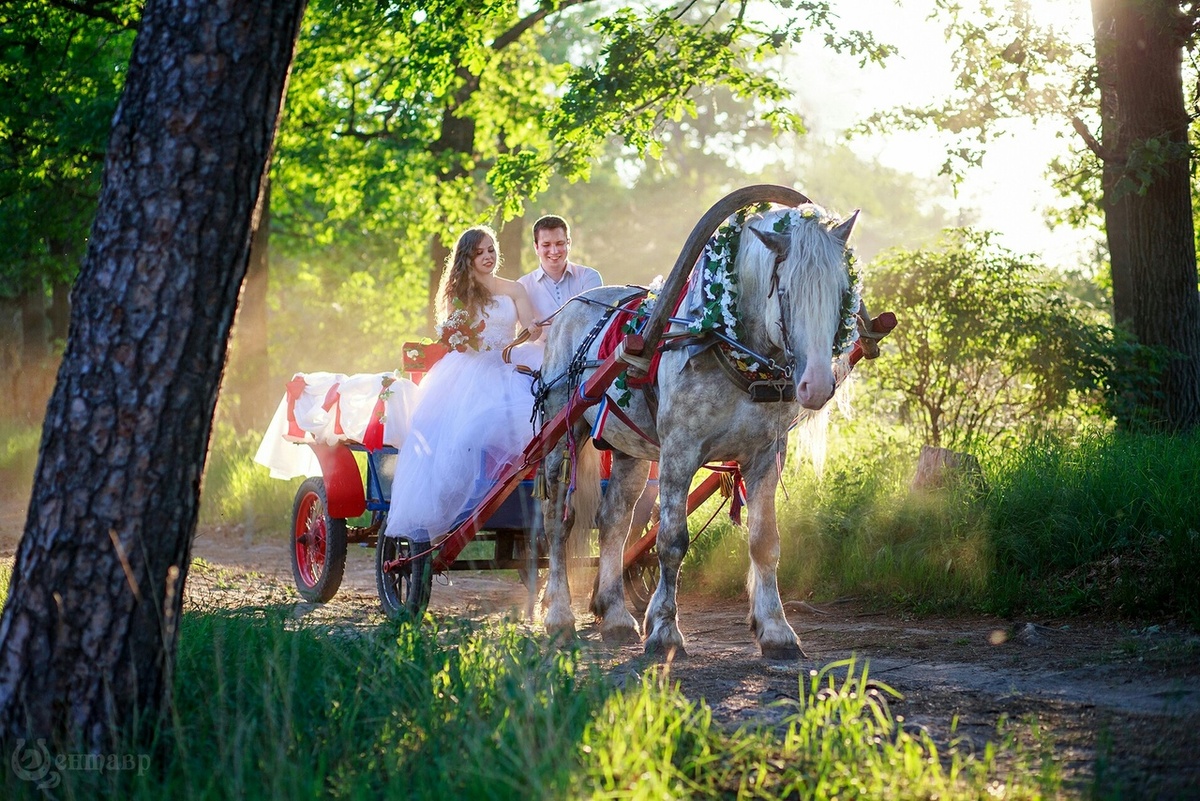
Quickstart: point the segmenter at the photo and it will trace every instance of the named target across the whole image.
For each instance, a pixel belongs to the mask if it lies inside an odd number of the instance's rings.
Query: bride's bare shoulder
[[[493,286],[493,294],[498,295],[503,295],[515,299],[528,295],[524,287],[515,281],[494,276],[495,283]]]

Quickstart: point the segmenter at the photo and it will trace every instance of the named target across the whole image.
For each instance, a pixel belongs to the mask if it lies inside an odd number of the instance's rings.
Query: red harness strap
[[[607,358],[624,338],[625,334],[624,327],[647,300],[644,295],[627,303],[610,318],[601,335],[598,356],[602,360]],[[662,349],[660,345],[651,356],[650,366],[645,376],[633,378],[626,374],[626,384],[631,387],[648,385],[655,382]],[[672,309],[672,316],[677,313],[687,293],[688,285],[686,283]]]

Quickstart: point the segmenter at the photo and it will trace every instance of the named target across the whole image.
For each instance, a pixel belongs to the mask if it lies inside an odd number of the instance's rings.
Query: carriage
[[[558,483],[581,431],[585,413],[594,421],[617,409],[609,394],[614,385],[624,386],[629,376],[645,375],[667,327],[673,323],[671,303],[657,303],[640,318],[633,310],[606,355],[588,360],[559,394],[518,459],[504,468],[498,479],[484,490],[481,501],[434,547],[417,547],[404,537],[381,537],[392,478],[390,470],[396,451],[383,444],[378,432],[356,441],[311,442],[321,475],[304,481],[296,495],[290,548],[297,587],[303,597],[317,602],[331,599],[341,581],[348,543],[362,543],[376,547],[376,580],[382,606],[390,615],[418,615],[428,603],[433,575],[456,569],[516,569],[527,584],[535,583],[538,569],[550,567],[548,594],[560,609],[562,581],[555,574],[574,560],[597,564],[596,557],[566,558],[562,549],[574,516]],[[619,568],[622,600],[640,613],[645,610],[659,584],[659,523],[649,511],[654,499],[644,472],[622,518],[629,536],[620,536]],[[732,210],[767,203],[799,206],[810,201],[794,190],[773,186],[754,186],[738,190],[723,198],[698,222],[659,295],[666,298],[680,297],[705,246]],[[673,524],[720,490],[737,501],[741,465],[728,461],[703,465],[711,471],[702,482],[685,490],[686,499],[671,497]],[[843,378],[860,358],[878,355],[878,340],[895,326],[895,316],[886,313],[872,319],[855,301],[856,334],[842,353]],[[743,385],[750,402],[788,406],[802,380],[790,371]],[[415,379],[439,357],[439,347],[410,344],[404,347],[405,368]],[[600,573],[593,591],[593,610],[603,617],[597,598],[608,561],[607,585],[611,585],[613,560],[601,541]],[[494,547],[488,559],[460,558],[472,541],[491,541]],[[542,498],[560,521],[546,543],[542,543]],[[618,307],[648,295],[644,290],[622,294]],[[835,233],[844,245],[854,218]],[[628,416],[621,416],[626,434],[639,428]],[[773,246],[784,249],[775,258],[776,273],[784,262],[785,245]],[[588,423],[601,445],[607,447],[595,423]],[[369,517],[367,525],[350,525],[349,519]],[[618,466],[623,470],[628,456],[617,451]],[[607,586],[604,604],[612,605],[612,586]],[[644,449],[626,447],[645,461]],[[808,408],[822,405],[832,394],[832,385],[820,402]],[[781,286],[777,274],[772,280],[772,293]],[[609,494],[631,496],[624,484],[618,492]],[[770,247],[770,236],[754,231]],[[559,446],[564,438],[572,444],[568,449]],[[563,628],[548,619],[547,628]],[[355,454],[365,454],[363,468]],[[783,315],[783,288],[778,302]]]
[[[397,449],[350,440],[331,443],[308,442],[321,467],[322,475],[308,478],[298,487],[294,502],[289,550],[296,589],[307,602],[325,603],[335,596],[343,578],[349,544],[376,548],[376,584],[383,610],[390,616],[419,614],[428,601],[433,574],[449,571],[515,570],[523,584],[532,586],[539,571],[548,567],[540,501],[535,496],[537,464],[515,475],[507,487],[499,481],[473,514],[463,519],[435,553],[424,559],[405,538],[380,538],[390,504],[390,492]],[[657,527],[655,508],[657,479],[651,474],[634,516],[633,536],[626,554],[624,573],[628,601],[633,608],[644,612],[656,583],[657,563],[653,549]],[[695,509],[719,492],[736,503],[736,464],[712,465],[708,476],[694,488],[688,509]],[[403,371],[416,382],[446,352],[442,344],[410,342],[403,345]],[[573,567],[595,567],[598,558],[587,554],[570,557]],[[486,543],[483,554],[467,555],[463,553],[471,542]],[[525,452],[536,452],[539,442],[550,448],[555,444],[536,436]]]

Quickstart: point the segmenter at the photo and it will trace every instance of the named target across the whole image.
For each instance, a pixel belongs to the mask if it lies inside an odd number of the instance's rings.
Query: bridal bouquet
[[[458,301],[454,301],[454,310],[447,319],[439,324],[440,334],[439,341],[446,345],[449,349],[464,353],[468,348],[479,351],[481,342],[480,336],[486,325],[482,320],[472,326],[467,309]]]

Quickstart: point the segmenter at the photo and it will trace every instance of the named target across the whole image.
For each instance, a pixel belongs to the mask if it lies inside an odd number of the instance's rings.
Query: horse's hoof
[[[644,649],[646,655],[655,657],[670,662],[688,657],[685,647],[681,644],[665,644],[656,642],[651,640],[647,640]]]
[[[547,628],[547,633],[550,639],[552,645],[561,647],[571,645],[574,641],[576,637],[576,631],[573,625]]]
[[[618,644],[626,644],[640,641],[640,636],[635,626],[620,625],[601,630],[603,642]]]
[[[797,642],[785,643],[770,644],[760,643],[762,658],[767,660],[786,661],[796,661],[807,657]]]

